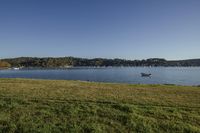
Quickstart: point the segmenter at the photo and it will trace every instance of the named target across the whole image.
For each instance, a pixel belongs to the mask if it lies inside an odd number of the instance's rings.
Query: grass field
[[[54,133],[59,132],[104,132],[120,132],[124,133],[129,132],[142,132],[146,133],[153,132],[159,132],[157,133],[168,132],[176,133],[183,132],[200,132],[200,87],[188,87],[164,85],[137,85],[119,84],[95,83],[76,81],[35,80],[21,79],[0,79],[0,132],[17,132],[21,133],[26,132],[43,132],[47,133],[52,132]]]

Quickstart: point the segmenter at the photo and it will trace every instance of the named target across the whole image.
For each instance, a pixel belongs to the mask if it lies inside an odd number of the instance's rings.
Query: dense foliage
[[[7,68],[11,66],[8,62],[4,61],[0,61],[0,68]]]
[[[200,59],[187,60],[173,61],[168,61],[164,59],[157,58],[153,58],[145,60],[135,60],[115,59],[105,59],[101,58],[89,59],[81,58],[69,57],[49,58],[41,58],[25,57],[21,57],[19,58],[5,59],[3,60],[11,64],[12,67],[42,67],[49,68],[60,67],[79,66],[200,66]]]

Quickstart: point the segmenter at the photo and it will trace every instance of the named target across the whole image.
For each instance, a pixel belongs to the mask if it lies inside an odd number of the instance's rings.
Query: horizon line
[[[191,60],[200,59],[200,57],[198,58],[191,58],[177,59],[168,59],[160,57],[154,57],[139,59],[133,59],[119,58],[115,57],[117,58],[113,58],[99,57],[94,57],[90,58],[84,57],[70,56],[17,56],[15,57],[11,57],[1,58],[0,56],[0,60],[9,59],[24,58],[61,58],[70,57],[77,58],[88,59],[92,60],[90,59],[110,59],[114,60],[114,59],[129,60],[133,61],[136,60],[140,60],[155,59],[165,59],[167,61],[176,61],[187,60]]]

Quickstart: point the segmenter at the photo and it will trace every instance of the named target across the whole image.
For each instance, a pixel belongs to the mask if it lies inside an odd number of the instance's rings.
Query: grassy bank
[[[200,87],[188,87],[164,85],[139,85],[117,84],[94,83],[77,81],[65,81],[43,80],[13,79],[0,79],[0,132],[124,132],[176,132],[200,132]]]

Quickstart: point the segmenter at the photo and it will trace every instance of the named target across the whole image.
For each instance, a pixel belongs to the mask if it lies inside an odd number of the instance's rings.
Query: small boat
[[[149,77],[153,74],[147,73],[141,73],[141,76],[144,77]]]
[[[21,68],[15,67],[14,66],[13,70],[19,70]]]

